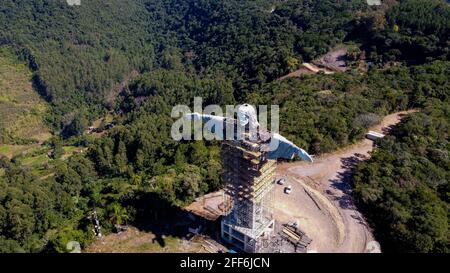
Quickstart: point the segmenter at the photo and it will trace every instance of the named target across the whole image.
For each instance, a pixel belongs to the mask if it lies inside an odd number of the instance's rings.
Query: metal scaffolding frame
[[[233,206],[226,214],[222,221],[222,237],[227,241],[247,252],[258,252],[258,247],[261,243],[262,237],[267,237],[267,232],[273,229],[274,222],[272,213],[273,203],[273,195],[274,177],[276,165],[276,161],[267,159],[267,154],[262,147],[263,144],[256,141],[240,140],[238,141],[225,141],[222,145],[221,154],[224,165],[223,179],[225,183],[224,203],[228,203],[232,202]]]

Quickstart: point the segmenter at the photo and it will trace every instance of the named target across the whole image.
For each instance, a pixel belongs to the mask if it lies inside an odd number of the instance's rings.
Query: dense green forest
[[[386,114],[411,108],[425,109],[423,114],[416,114],[400,125],[392,138],[387,138],[371,161],[361,165],[355,178],[356,192],[384,247],[394,251],[448,252],[448,108],[450,84],[449,39],[450,35],[450,7],[442,1],[407,0],[403,1],[387,1],[382,7],[369,7],[364,0],[289,0],[285,1],[141,0],[83,1],[82,6],[70,6],[61,0],[18,1],[3,0],[0,10],[0,45],[7,45],[32,71],[31,79],[34,88],[47,102],[50,108],[45,119],[54,136],[42,144],[44,153],[50,152],[50,158],[38,166],[24,164],[24,155],[0,158],[0,252],[65,252],[67,242],[75,240],[86,246],[93,240],[92,211],[97,212],[103,231],[107,233],[124,222],[138,222],[166,206],[180,206],[190,203],[196,196],[221,188],[219,146],[213,142],[174,142],[170,136],[172,106],[181,103],[191,105],[194,96],[202,96],[205,104],[216,103],[222,105],[244,102],[281,105],[281,132],[314,155],[331,151],[362,138],[366,129],[377,122]],[[303,61],[310,61],[343,44],[352,44],[364,58],[354,60],[370,64],[367,72],[353,66],[345,73],[308,75],[279,81],[279,77],[296,70]],[[85,133],[88,125],[107,114],[114,116],[114,127],[98,138]],[[399,174],[387,173],[381,182],[375,176],[384,157],[392,158],[391,165],[406,165]],[[84,151],[67,158],[63,153],[68,146]],[[422,207],[411,201],[417,194],[428,200]],[[393,159],[398,145],[407,147],[401,157]],[[404,132],[409,127],[417,127],[414,140]],[[410,215],[425,211],[423,220]],[[410,184],[404,189],[399,183],[398,177]],[[380,224],[380,215],[391,220]],[[420,166],[413,174],[409,166]],[[411,238],[417,238],[417,244],[410,243]],[[436,179],[426,181],[429,174]]]
[[[19,54],[29,62],[34,71],[34,83],[37,90],[52,104],[53,112],[48,119],[56,131],[63,130],[76,119],[84,118],[90,121],[102,114],[110,104],[118,83],[125,78],[133,69],[142,72],[157,68],[185,70],[194,70],[200,73],[222,73],[233,81],[236,94],[244,93],[265,82],[270,81],[296,68],[297,61],[313,59],[344,40],[356,25],[354,15],[356,11],[368,9],[365,1],[359,0],[338,2],[329,0],[281,1],[266,0],[250,1],[215,1],[211,0],[195,1],[117,0],[105,2],[99,0],[87,1],[80,6],[68,6],[64,1],[44,0],[31,2],[5,0],[0,11],[0,21],[5,27],[0,30],[0,44],[14,44]],[[271,7],[277,8],[271,13]]]
[[[450,52],[448,44],[450,33],[450,23],[448,19],[450,15],[450,11],[447,4],[442,1],[429,1],[424,5],[424,1],[416,0],[404,1],[388,10],[384,19],[386,21],[384,29],[373,31],[369,33],[365,40],[365,48],[374,62],[390,62],[401,61],[411,64],[417,64],[427,62],[438,59],[443,60],[448,60],[450,56]],[[374,19],[369,23],[376,27]]]
[[[448,8],[442,1],[432,1],[425,5],[423,1],[414,0],[405,1],[384,13],[368,6],[364,0],[339,1],[323,0],[319,1],[305,0],[274,1],[270,0],[246,1],[190,1],[116,0],[107,2],[96,0],[88,1],[80,6],[68,6],[65,1],[45,0],[31,2],[5,0],[0,11],[0,21],[4,27],[0,31],[0,44],[12,44],[20,56],[28,61],[34,72],[33,78],[35,87],[51,104],[53,111],[47,120],[57,132],[70,125],[74,120],[82,118],[91,121],[104,113],[105,109],[112,107],[118,84],[134,70],[144,72],[157,68],[189,70],[202,74],[221,73],[233,82],[234,92],[238,97],[295,69],[302,60],[308,61],[326,52],[337,44],[350,40],[361,42],[373,62],[406,61],[417,63],[439,59],[449,59],[448,40],[449,35]]]
[[[368,127],[377,124],[382,116],[397,111],[424,106],[429,99],[434,98],[444,101],[448,99],[450,84],[448,74],[450,67],[448,62],[437,61],[432,64],[409,68],[405,67],[397,67],[386,70],[374,70],[366,74],[346,74],[310,76],[305,77],[301,80],[293,79],[267,84],[260,90],[251,94],[248,100],[257,104],[273,103],[280,105],[282,125],[280,131],[314,154],[329,152],[352,143],[363,137]]]

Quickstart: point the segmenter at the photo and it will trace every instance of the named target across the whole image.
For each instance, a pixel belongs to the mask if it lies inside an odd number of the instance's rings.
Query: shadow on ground
[[[189,228],[198,228],[201,224],[202,228],[200,234],[207,236],[218,243],[222,243],[218,232],[220,229],[220,221],[211,221],[194,215],[186,211],[179,207],[170,204],[153,193],[144,193],[134,197],[127,203],[136,209],[136,220],[131,224],[141,231],[150,232],[155,236],[152,243],[157,242],[162,248],[167,245],[164,238],[168,236],[176,238],[190,240],[194,235],[189,231]]]
[[[341,208],[346,209],[356,209],[352,194],[351,180],[353,173],[354,169],[358,163],[368,158],[361,154],[357,153],[351,156],[341,159],[341,163],[344,171],[339,172],[336,178],[331,180],[331,187],[337,190],[337,194],[330,191],[327,192],[334,200],[338,202]]]

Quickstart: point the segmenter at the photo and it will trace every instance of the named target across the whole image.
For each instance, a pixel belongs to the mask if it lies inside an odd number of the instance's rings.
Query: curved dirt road
[[[374,241],[372,234],[364,218],[357,209],[354,204],[348,179],[355,164],[359,161],[368,158],[369,152],[373,150],[373,142],[369,140],[365,139],[355,144],[335,153],[325,154],[316,158],[314,164],[310,164],[305,162],[285,163],[278,166],[278,175],[287,175],[290,180],[310,188],[318,202],[326,205],[335,225],[339,238],[325,248],[316,251],[337,252],[379,252]],[[404,115],[415,111],[411,111],[399,112],[385,117],[380,125],[371,128],[371,130],[385,133],[389,130],[389,127],[399,122]],[[336,208],[329,208],[330,204]]]

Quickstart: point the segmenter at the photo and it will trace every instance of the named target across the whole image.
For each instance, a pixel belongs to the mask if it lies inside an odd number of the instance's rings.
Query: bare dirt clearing
[[[334,71],[345,72],[347,69],[346,62],[348,50],[344,47],[345,48],[339,48],[331,51],[321,57],[317,60],[313,62],[315,64],[326,68],[332,71]]]
[[[200,243],[170,236],[165,236],[162,244],[152,232],[144,231],[140,231],[139,229],[130,226],[127,231],[116,234],[110,234],[98,240],[93,244],[84,250],[84,252],[91,253],[142,253],[185,252],[204,252]]]
[[[311,63],[303,62],[300,68],[286,75],[279,78],[280,81],[288,78],[299,77],[303,75],[309,74],[313,74],[321,72],[325,74],[332,74],[336,72],[345,72],[347,69],[346,63],[346,59],[348,51],[344,46],[343,48],[338,48],[329,52],[321,57],[315,60]]]

